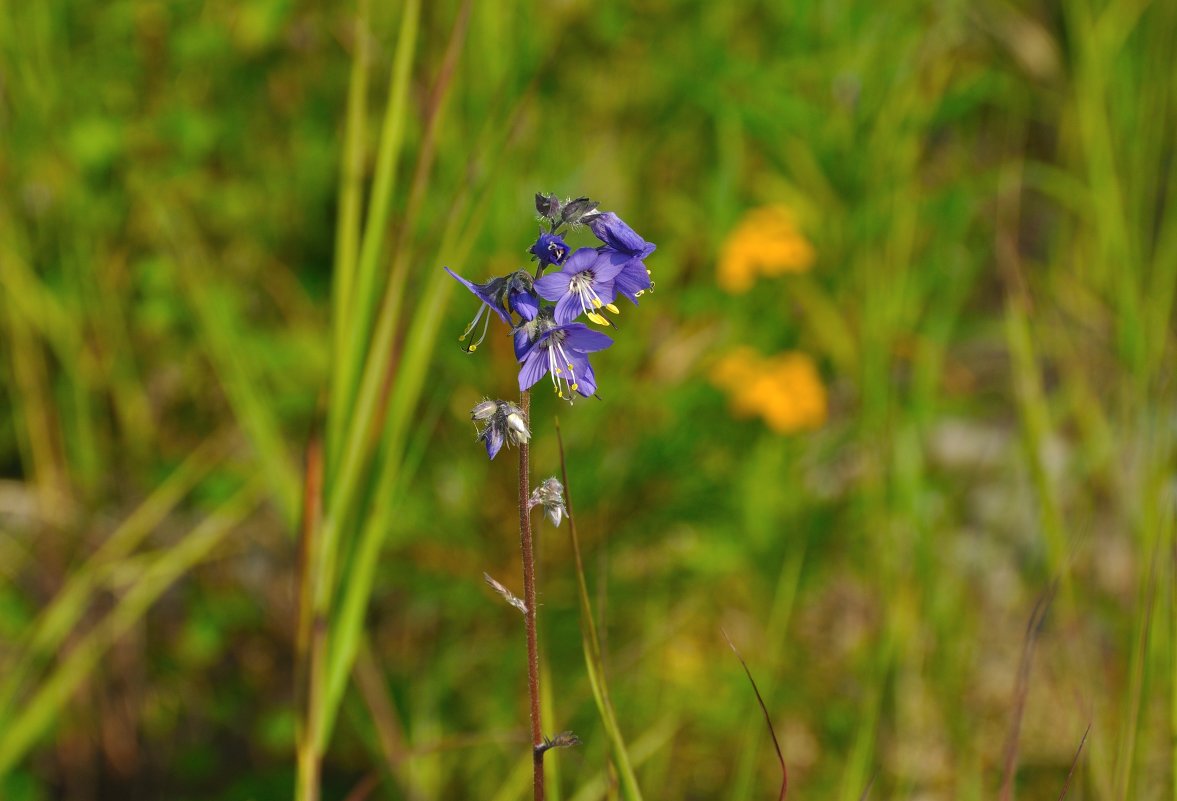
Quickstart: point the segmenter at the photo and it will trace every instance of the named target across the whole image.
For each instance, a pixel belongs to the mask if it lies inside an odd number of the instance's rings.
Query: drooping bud
[[[598,216],[596,209],[600,204],[585,197],[581,197],[573,200],[564,205],[561,214],[561,223],[573,226],[588,222]]]
[[[490,399],[484,399],[475,405],[471,411],[471,420],[479,422],[484,422],[491,419],[498,409],[498,402]]]
[[[542,506],[546,516],[553,526],[559,526],[566,512],[563,486],[559,480],[554,477],[550,477],[542,482],[533,492],[529,501],[529,507]]]

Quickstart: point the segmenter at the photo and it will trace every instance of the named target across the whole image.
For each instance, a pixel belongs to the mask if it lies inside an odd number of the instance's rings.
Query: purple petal
[[[581,304],[579,298],[571,294],[566,294],[560,298],[555,308],[554,314],[554,318],[557,324],[565,324],[570,323],[578,317],[582,311]]]
[[[639,258],[634,258],[625,264],[624,269],[614,278],[614,286],[617,292],[623,295],[637,306],[637,293],[648,290],[652,285],[644,263]]]
[[[583,353],[596,352],[609,347],[613,344],[613,340],[605,334],[592,330],[583,324],[576,323],[563,327],[565,335],[563,342],[565,348]]]
[[[543,276],[534,283],[534,289],[543,298],[550,301],[555,301],[567,294],[571,275],[566,272],[562,271]]]
[[[591,397],[596,391],[595,375],[589,362],[588,356],[581,353],[571,352],[569,356],[572,362],[576,377],[577,392],[585,397]]]
[[[480,435],[480,438],[484,440],[487,453],[490,459],[493,460],[502,447],[504,440],[503,430],[493,425],[488,425]]]
[[[584,374],[579,372],[579,365],[577,368],[577,391],[586,398],[592,398],[592,396],[597,394],[597,374],[592,372],[592,366],[588,361],[588,356],[585,356]]]
[[[452,271],[449,267],[443,267],[444,270],[463,285],[470,291],[477,295],[478,291],[476,285]]]
[[[594,289],[597,282],[612,281],[624,268],[633,257],[627,254],[605,247],[598,251],[596,263],[593,265]]]
[[[495,312],[508,326],[512,322],[507,311],[499,306],[493,292],[489,291],[497,279],[493,279],[486,284],[476,284],[465,279],[446,267],[442,268],[462,284]]]
[[[521,326],[515,329],[513,336],[514,344],[514,350],[517,361],[522,361],[534,344],[531,340],[525,328]]]
[[[586,248],[577,249],[565,262],[562,268],[562,273],[571,276],[589,269],[595,265],[598,255],[595,248]]]
[[[515,292],[510,297],[510,303],[513,310],[517,313],[525,320],[533,320],[538,313],[539,309],[538,299],[531,293],[527,292]]]
[[[535,244],[528,251],[545,265],[560,264],[566,258],[568,251],[568,246],[560,236],[541,231]]]
[[[533,347],[527,354],[522,364],[518,378],[520,390],[525,391],[539,381],[548,371],[547,348]]]
[[[644,256],[653,251],[653,247],[642,238],[613,212],[605,212],[592,219],[588,224],[593,233],[603,242],[613,248],[633,256]]]

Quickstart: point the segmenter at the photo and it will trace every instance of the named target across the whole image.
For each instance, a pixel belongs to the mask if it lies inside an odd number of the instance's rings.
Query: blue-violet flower
[[[603,212],[587,222],[593,234],[605,244],[599,249],[602,253],[615,252],[630,257],[614,280],[615,291],[627,297],[636,305],[638,296],[654,287],[648,270],[642,260],[655,251],[657,245],[647,242],[613,212]]]
[[[588,398],[596,393],[595,377],[587,354],[605,349],[613,344],[613,340],[602,333],[593,331],[581,323],[555,324],[544,317],[537,318],[538,325],[526,324],[516,333],[516,352],[521,362],[519,385],[521,391],[526,391],[546,374],[550,375],[552,383],[558,397],[572,401],[574,392]],[[529,339],[534,331],[536,337],[528,344],[521,343],[520,331]]]
[[[557,266],[563,263],[569,253],[569,247],[559,235],[545,232],[541,232],[537,240],[529,250],[533,257],[546,266]]]
[[[593,322],[603,325],[612,325],[599,311],[603,308],[615,313],[620,312],[613,303],[615,296],[614,279],[632,258],[616,252],[599,252],[592,248],[580,248],[568,259],[559,272],[546,275],[535,281],[534,288],[544,300],[557,301],[554,314],[555,321],[559,324],[570,323],[583,312]]]
[[[483,302],[477,312],[458,340],[463,342],[470,336],[480,321],[485,317],[485,321],[477,339],[464,348],[468,352],[473,353],[485,338],[490,318],[488,309],[498,315],[508,326],[513,324],[510,314],[513,310],[524,320],[534,319],[539,309],[538,300],[533,291],[533,279],[525,269],[506,276],[495,277],[484,283],[478,284],[467,280],[445,267],[446,272],[461,283]]]

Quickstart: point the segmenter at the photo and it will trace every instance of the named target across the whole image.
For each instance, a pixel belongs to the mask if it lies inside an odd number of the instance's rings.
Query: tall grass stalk
[[[317,792],[317,767],[328,745],[363,638],[363,622],[375,578],[380,550],[394,524],[397,501],[403,488],[406,452],[450,287],[442,269],[431,270],[416,292],[412,318],[403,320],[413,246],[411,237],[420,214],[472,5],[465,2],[454,23],[443,62],[428,101],[408,202],[394,246],[387,245],[388,218],[395,177],[395,163],[403,143],[407,83],[417,35],[419,0],[402,14],[387,109],[379,140],[376,173],[354,274],[348,270],[348,246],[339,246],[334,305],[335,344],[340,348],[332,365],[323,512],[306,574],[311,601],[305,628],[312,633],[312,646],[302,655],[305,705],[302,712],[297,798],[314,800]],[[438,249],[442,262],[459,266],[468,256],[489,205],[488,188],[493,168],[458,192],[449,207]],[[471,161],[502,147],[510,127],[487,120],[491,137],[481,136]],[[379,286],[375,265],[381,255],[390,251],[391,269],[376,306],[372,299]],[[355,140],[354,127],[364,123],[349,103],[347,142]],[[355,181],[341,181],[341,192],[355,192]],[[344,226],[339,235],[352,236]]]
[[[71,696],[93,671],[102,657],[113,644],[136,624],[164,591],[205,557],[259,505],[264,493],[264,479],[257,476],[176,544],[148,562],[135,581],[109,613],[79,640],[59,665],[40,682],[35,692],[0,732],[0,778],[4,775],[27,753],[38,737],[52,725]]]
[[[220,437],[213,437],[200,446],[123,521],[91,557],[72,574],[59,593],[34,622],[26,640],[19,649],[17,657],[0,682],[0,724],[11,719],[13,701],[40,663],[50,657],[77,627],[91,605],[95,592],[99,589],[104,570],[125,560],[203,477],[216,466],[224,455],[226,441]]]
[[[328,435],[328,463],[333,467],[339,463],[341,448],[350,443],[344,432],[368,346],[373,316],[379,298],[381,257],[385,249],[388,222],[408,113],[408,90],[419,27],[421,0],[409,0],[404,5],[390,78],[388,99],[377,149],[377,161],[358,256],[353,275],[349,261],[335,266],[346,274],[336,288],[337,304],[346,314],[333,322],[341,333],[336,340],[341,349],[334,353]],[[359,147],[352,139],[362,140],[363,110],[348,109],[348,147]],[[341,202],[359,191],[347,182]],[[348,258],[354,251],[350,242],[337,254]],[[349,91],[360,105],[362,86]],[[358,46],[352,59],[362,59],[366,53]],[[346,232],[349,238],[353,236],[355,220],[347,220],[346,224],[352,227]],[[354,82],[367,83],[353,71]],[[361,157],[357,154],[349,153],[353,160]],[[358,35],[365,36],[367,32],[361,29]]]
[[[628,801],[641,801],[642,796],[626,744],[617,721],[616,715],[609,693],[601,646],[590,600],[576,525],[576,521],[569,482],[563,440],[558,417],[555,424],[567,513],[575,563],[580,611],[582,646],[588,678],[598,712],[610,743],[614,766],[619,777],[624,798]]]

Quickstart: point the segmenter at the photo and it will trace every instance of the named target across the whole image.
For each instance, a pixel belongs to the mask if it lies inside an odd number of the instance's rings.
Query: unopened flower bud
[[[538,505],[543,507],[545,515],[553,526],[559,526],[566,511],[564,496],[564,489],[560,481],[554,477],[550,477],[542,482],[533,492],[530,498],[529,506],[533,508]]]
[[[516,404],[501,400],[483,400],[472,409],[471,414],[473,420],[484,423],[478,432],[478,439],[485,443],[488,456],[493,460],[504,443],[511,445],[519,445],[529,442],[530,434],[522,409]]]
[[[521,411],[517,409],[508,412],[505,419],[508,436],[511,440],[513,444],[520,444],[528,442],[530,438],[530,433],[524,420]]]
[[[498,402],[488,399],[484,399],[475,405],[471,411],[471,420],[483,422],[491,419],[494,415],[498,408]]]

